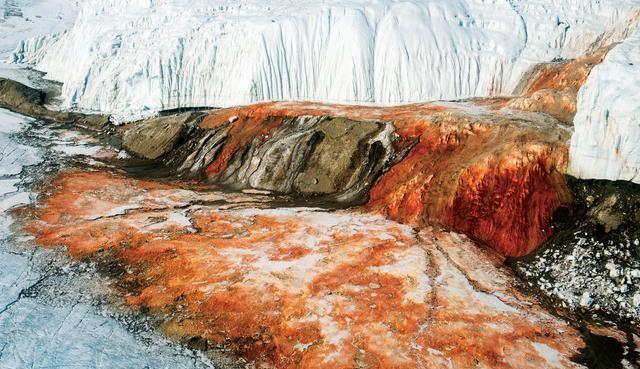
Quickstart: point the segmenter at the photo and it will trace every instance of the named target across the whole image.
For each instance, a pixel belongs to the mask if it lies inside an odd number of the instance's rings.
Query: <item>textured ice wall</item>
[[[578,111],[574,120],[575,130],[571,143],[569,169],[570,174],[583,178],[592,178],[616,180],[627,180],[640,183],[640,28],[624,42],[614,48],[602,64],[594,68],[578,96]]]
[[[24,43],[13,56],[14,61],[31,63],[48,74],[49,78],[64,82],[65,107],[129,114],[183,106],[226,106],[262,100],[308,100],[367,103],[394,103],[491,95],[511,92],[523,74],[531,65],[559,57],[573,57],[581,53],[604,32],[624,25],[624,19],[639,4],[637,0],[338,0],[318,1],[314,0],[85,0],[75,26],[67,33],[44,40],[39,39]]]
[[[60,32],[67,28],[72,26],[78,11],[78,5],[76,0],[0,0],[0,59],[5,60],[21,41],[28,38],[38,38],[56,32]]]

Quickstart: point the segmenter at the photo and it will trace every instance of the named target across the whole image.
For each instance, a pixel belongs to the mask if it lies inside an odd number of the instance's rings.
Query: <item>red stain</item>
[[[410,150],[406,157],[381,177],[371,190],[368,208],[378,211],[395,220],[420,226],[436,223],[467,234],[508,256],[521,256],[531,251],[551,236],[551,218],[555,210],[570,203],[571,199],[562,173],[567,157],[566,132],[530,123],[522,124],[499,115],[497,110],[507,105],[508,99],[484,99],[456,105],[415,104],[392,107],[354,106],[305,103],[265,103],[214,111],[201,124],[201,128],[216,128],[236,118],[231,128],[230,137],[222,152],[207,169],[207,175],[214,175],[224,169],[233,156],[256,140],[261,140],[280,125],[284,119],[308,115],[313,116],[345,117],[357,121],[385,121],[394,123],[399,140],[395,143],[398,150]],[[485,110],[485,115],[466,111],[470,106]]]
[[[229,162],[238,151],[248,146],[255,140],[261,140],[271,132],[282,124],[284,116],[269,115],[268,110],[264,110],[262,105],[255,105],[242,112],[238,111],[238,115],[230,115],[230,111],[212,113],[204,119],[200,125],[213,128],[225,125],[230,125],[230,129],[228,135],[228,140],[225,144],[221,152],[211,164],[207,167],[205,172],[207,176],[213,176],[223,171],[227,166]]]
[[[431,241],[418,241],[411,229],[378,217],[355,212],[268,211],[247,207],[237,211],[217,209],[213,206],[194,206],[187,214],[194,231],[164,221],[185,209],[174,209],[175,202],[198,201],[203,194],[104,173],[62,173],[34,213],[28,228],[43,246],[65,246],[74,257],[106,261],[127,271],[114,278],[127,304],[142,307],[165,320],[162,328],[169,337],[186,341],[199,337],[210,345],[220,345],[255,364],[257,368],[301,369],[387,369],[423,367],[446,367],[446,361],[455,367],[544,368],[549,360],[535,350],[531,343],[541,343],[558,353],[565,367],[572,367],[567,360],[581,345],[578,333],[536,311],[530,304],[519,305],[524,297],[514,297],[508,311],[497,309],[493,292],[479,292],[459,269],[466,263],[486,271],[488,263],[471,242],[425,230],[421,240],[440,240],[440,249]],[[456,266],[439,250],[458,250],[470,261],[457,261]],[[132,203],[147,204],[144,208],[111,217],[115,210]],[[504,278],[491,268],[485,286],[499,285]],[[507,287],[499,291],[504,296],[518,294]],[[95,202],[100,206],[92,210],[83,208]]]
[[[442,133],[437,131],[437,127],[426,128],[419,142],[405,158],[386,173],[371,190],[368,207],[381,212],[395,220],[420,226],[435,223],[463,233],[490,246],[506,256],[522,256],[532,251],[552,235],[551,218],[558,207],[570,205],[571,197],[562,171],[566,158],[566,148],[564,142],[549,143],[547,136],[534,130],[497,126],[486,129],[473,129]]]

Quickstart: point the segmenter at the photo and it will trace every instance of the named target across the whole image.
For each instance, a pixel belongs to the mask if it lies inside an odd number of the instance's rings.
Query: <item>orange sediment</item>
[[[371,189],[367,207],[398,221],[414,225],[441,224],[453,230],[463,232],[508,256],[522,256],[532,251],[552,234],[552,215],[559,207],[568,206],[571,200],[563,175],[566,165],[568,132],[547,122],[540,116],[533,116],[526,119],[495,110],[504,106],[504,101],[497,99],[470,103],[416,104],[393,107],[361,107],[307,103],[266,103],[214,111],[200,124],[203,129],[215,128],[235,117],[239,119],[231,126],[235,133],[206,173],[212,175],[225,168],[233,153],[254,140],[261,140],[284,119],[310,115],[319,116],[346,117],[358,121],[388,121],[394,124],[398,138],[396,144],[399,152],[409,150],[406,157],[392,167]]]
[[[574,367],[570,359],[583,345],[576,330],[546,313],[511,287],[511,276],[501,271],[496,262],[464,237],[427,228],[417,234],[412,228],[385,219],[378,215],[352,211],[327,212],[307,209],[269,209],[258,199],[243,195],[230,195],[226,204],[202,206],[203,200],[222,199],[228,194],[205,193],[98,172],[67,172],[55,180],[52,191],[35,210],[28,228],[43,246],[65,245],[74,257],[115,261],[127,271],[117,278],[128,305],[142,307],[165,318],[164,330],[170,337],[187,341],[199,336],[209,347],[221,345],[262,367],[291,368],[413,368],[478,367],[507,368]]]

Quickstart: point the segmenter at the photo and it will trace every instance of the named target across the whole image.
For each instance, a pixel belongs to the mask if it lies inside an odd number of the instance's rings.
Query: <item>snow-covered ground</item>
[[[420,0],[295,0],[84,0],[76,23],[69,32],[45,39],[37,38],[21,44],[11,60],[31,64],[48,73],[48,78],[64,82],[65,108],[117,113],[125,117],[179,106],[225,106],[263,100],[308,100],[367,103],[394,103],[492,95],[510,93],[532,64],[580,55],[602,35],[609,32],[609,39],[618,39],[616,32],[628,27],[627,17],[640,5],[637,0]]]
[[[21,236],[12,229],[13,219],[7,212],[13,207],[30,203],[33,197],[29,190],[30,183],[38,176],[62,163],[67,152],[81,151],[96,146],[85,143],[81,136],[61,130],[52,130],[32,120],[0,109],[0,369],[33,368],[96,368],[112,369],[119,368],[213,368],[211,362],[199,354],[168,341],[146,325],[145,321],[119,314],[115,314],[101,302],[102,294],[109,295],[104,283],[90,264],[72,263],[61,250],[45,250],[32,244],[32,239]]]
[[[581,178],[590,178],[633,181],[640,184],[640,28],[624,42],[614,48],[601,65],[595,67],[578,95],[578,110],[574,121],[575,129],[571,144],[569,173]]]
[[[0,0],[0,60],[5,60],[16,47],[21,40],[32,38],[36,38],[63,31],[72,25],[77,15],[78,9],[78,0]]]

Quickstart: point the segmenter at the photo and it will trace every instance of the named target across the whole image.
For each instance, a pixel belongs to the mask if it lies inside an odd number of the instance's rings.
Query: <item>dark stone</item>
[[[136,156],[146,159],[153,160],[157,159],[165,155],[175,148],[178,143],[190,124],[200,116],[199,114],[190,112],[176,115],[154,118],[130,124],[131,128],[127,129],[123,136],[122,142],[125,149]]]
[[[50,110],[43,106],[48,98],[45,93],[41,91],[12,80],[0,78],[0,107],[23,115],[47,121],[76,124],[84,128],[95,130],[101,130],[109,123],[109,116],[99,115],[91,115],[68,112],[59,112]]]

